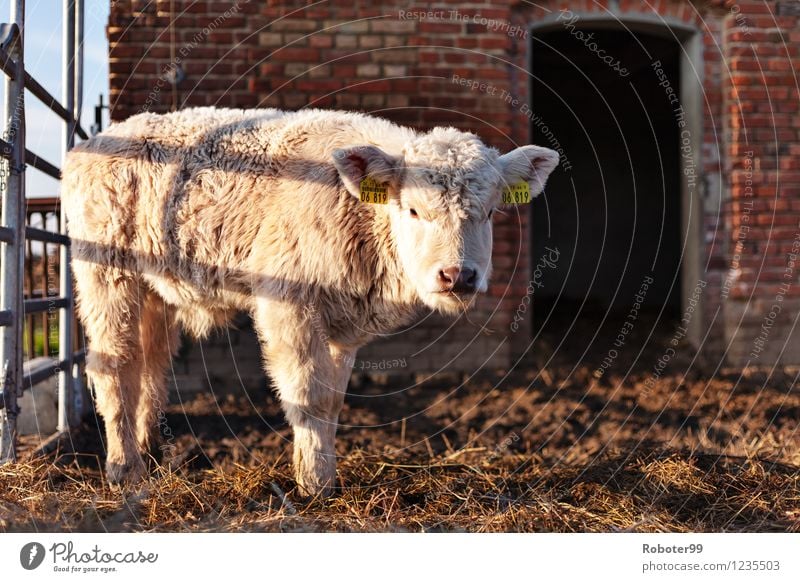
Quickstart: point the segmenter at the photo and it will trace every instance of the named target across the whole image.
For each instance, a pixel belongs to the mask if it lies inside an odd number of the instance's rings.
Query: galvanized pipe
[[[72,327],[73,319],[70,246],[60,246],[60,297],[67,299],[66,305],[59,310],[59,361],[61,362],[58,377],[58,432],[67,432],[70,427],[70,409],[73,403],[74,393],[72,350],[73,340]],[[72,114],[75,110],[75,41],[76,23],[75,0],[64,0],[63,9],[63,39],[62,98],[64,108]],[[64,122],[62,134],[64,142],[64,149],[62,157],[62,167],[67,153],[74,145],[75,122],[72,118]],[[64,205],[60,206],[61,220],[61,233],[66,235],[66,219]]]
[[[69,301],[69,318],[71,330],[70,352],[72,381],[72,401],[73,425],[79,424],[83,416],[85,406],[84,399],[85,392],[83,382],[83,376],[81,367],[76,359],[75,352],[77,341],[75,334],[75,313],[71,269],[71,248],[66,246],[66,254],[69,258],[69,270],[66,275],[69,289],[69,293],[61,295]],[[75,57],[74,64],[74,102],[73,109],[74,131],[84,139],[88,139],[81,127],[81,121],[83,98],[84,48],[84,21],[85,5],[84,0],[75,0],[75,14],[76,26],[74,50]],[[66,236],[66,218],[62,215],[61,221],[63,232]]]
[[[10,21],[18,26],[17,38],[7,49],[15,64],[16,70],[13,78],[5,78],[4,139],[13,147],[8,160],[3,160],[4,170],[0,183],[2,190],[2,211],[4,226],[12,230],[12,241],[2,244],[3,266],[0,275],[0,310],[11,315],[10,325],[3,327],[0,336],[0,371],[2,375],[2,409],[0,413],[0,464],[16,460],[16,420],[18,412],[17,398],[21,393],[21,383],[23,371],[23,295],[25,200],[25,135],[23,38],[25,6],[24,0],[13,0],[11,4]]]
[[[67,120],[72,113],[67,111],[38,81],[27,72],[24,72],[26,90],[36,97],[43,104],[63,120]],[[79,115],[76,118],[75,133],[83,139],[88,139],[88,134],[81,128]],[[3,56],[1,50],[0,52],[0,60]]]
[[[25,158],[27,164],[37,169],[47,175],[57,180],[60,180],[61,174],[60,169],[32,152],[26,149]]]
[[[83,81],[84,49],[83,45],[84,29],[84,0],[75,0],[75,22],[74,67],[74,89],[75,93],[74,104],[72,114],[75,121],[75,128],[76,132],[80,126],[81,120],[83,101]],[[82,136],[83,140],[88,138]]]

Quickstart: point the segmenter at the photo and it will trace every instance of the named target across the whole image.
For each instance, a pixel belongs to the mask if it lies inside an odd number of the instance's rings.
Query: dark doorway
[[[532,202],[532,263],[539,279],[534,290],[534,332],[541,332],[546,321],[584,321],[599,318],[620,321],[630,310],[645,280],[652,279],[641,302],[643,311],[659,314],[659,321],[670,321],[680,312],[681,201],[679,129],[676,117],[680,69],[679,44],[674,40],[623,29],[560,27],[556,30],[533,34],[531,49],[532,144],[563,148],[562,165],[552,174],[544,195]],[[536,265],[553,256],[556,250],[558,258],[536,272]],[[670,98],[668,86],[676,96]]]

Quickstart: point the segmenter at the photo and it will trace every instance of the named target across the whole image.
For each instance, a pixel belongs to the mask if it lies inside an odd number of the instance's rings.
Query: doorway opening
[[[551,176],[544,194],[531,204],[531,262],[535,281],[533,334],[552,332],[564,334],[571,324],[597,327],[602,320],[614,336],[631,309],[638,305],[637,317],[650,314],[660,322],[674,323],[681,311],[682,199],[680,137],[676,108],[680,106],[681,46],[675,39],[621,28],[561,26],[531,35],[531,142],[543,146],[564,148],[560,167]]]

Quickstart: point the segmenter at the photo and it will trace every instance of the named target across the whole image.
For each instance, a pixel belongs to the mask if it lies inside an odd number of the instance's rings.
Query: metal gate
[[[60,169],[26,149],[25,126],[25,89],[64,121],[62,130],[64,154],[74,145],[75,135],[87,140],[87,133],[80,127],[83,57],[83,0],[63,0],[63,43],[62,102],[58,101],[24,69],[25,0],[11,0],[10,23],[0,24],[0,68],[5,77],[4,91],[3,134],[0,140],[0,187],[2,191],[2,216],[0,226],[0,241],[2,245],[2,270],[0,274],[0,361],[2,375],[0,387],[0,463],[16,460],[18,399],[26,389],[54,375],[58,376],[58,431],[40,445],[39,450],[48,450],[60,441],[78,421],[83,411],[82,365],[85,353],[75,351],[74,308],[70,267],[70,242],[67,236],[64,209],[60,208],[59,232],[26,225],[25,169],[27,165],[60,180]],[[23,365],[23,330],[25,317],[58,310],[58,358],[49,365],[26,374]],[[25,240],[59,245],[59,296],[24,297]]]

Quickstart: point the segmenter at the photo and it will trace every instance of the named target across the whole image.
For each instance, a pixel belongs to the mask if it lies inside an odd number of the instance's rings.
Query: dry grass
[[[293,495],[288,465],[237,465],[191,473],[162,471],[138,490],[123,493],[106,487],[98,471],[87,470],[74,460],[66,464],[40,460],[0,468],[0,529],[7,531],[476,531],[480,532],[533,531],[800,531],[800,473],[794,468],[759,460],[720,456],[643,451],[623,460],[618,454],[593,461],[589,467],[551,467],[535,457],[511,454],[486,462],[484,452],[442,456],[423,463],[404,455],[385,455],[379,463],[358,450],[341,460],[340,481],[346,485],[329,500],[297,500]]]

